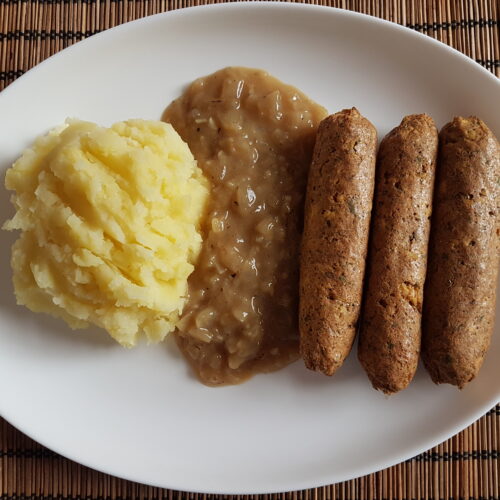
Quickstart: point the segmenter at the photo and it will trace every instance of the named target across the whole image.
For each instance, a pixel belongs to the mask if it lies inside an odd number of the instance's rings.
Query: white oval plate
[[[275,374],[258,376],[241,386],[212,389],[197,383],[172,343],[125,351],[97,330],[72,332],[60,322],[15,306],[10,280],[9,249],[13,235],[0,235],[0,414],[35,440],[76,461],[105,472],[147,484],[201,492],[248,493],[271,492],[307,488],[350,479],[402,461],[439,443],[477,419],[500,399],[500,340],[498,333],[479,377],[461,392],[449,386],[435,387],[422,368],[408,390],[389,398],[373,390],[353,354],[334,379],[308,372],[300,361]],[[299,88],[332,112],[354,105],[375,124],[381,137],[406,114],[426,111],[441,125],[456,115],[477,114],[500,134],[500,83],[491,74],[457,52],[429,38],[390,23],[344,11],[300,5],[251,3],[194,8],[151,17],[113,29],[69,48],[34,69],[0,94],[0,166],[3,171],[37,135],[73,116],[106,124],[133,117],[159,119],[166,105],[195,78],[228,65],[258,67]],[[0,193],[2,219],[12,213],[4,188]]]

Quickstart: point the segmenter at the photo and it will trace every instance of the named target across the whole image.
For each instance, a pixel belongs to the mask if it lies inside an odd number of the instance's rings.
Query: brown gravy
[[[204,243],[196,268],[189,280],[189,297],[176,334],[178,345],[202,382],[208,385],[237,384],[259,372],[270,372],[283,367],[298,358],[298,328],[297,324],[299,248],[302,225],[304,195],[316,130],[326,111],[295,88],[284,84],[263,71],[245,68],[231,67],[194,81],[180,98],[172,102],[162,118],[171,123],[186,142],[212,185],[211,196],[204,228]]]

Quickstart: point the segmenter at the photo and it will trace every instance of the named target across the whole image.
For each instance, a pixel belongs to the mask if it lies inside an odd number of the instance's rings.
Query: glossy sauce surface
[[[299,252],[306,182],[317,127],[327,112],[295,88],[284,84],[263,71],[245,68],[230,67],[194,81],[180,98],[171,103],[162,119],[169,121],[188,144],[200,167],[212,184],[208,212],[203,229],[204,243],[195,270],[189,278],[189,297],[176,333],[178,345],[202,382],[208,385],[238,384],[256,373],[278,370],[298,358],[298,330],[297,321]]]

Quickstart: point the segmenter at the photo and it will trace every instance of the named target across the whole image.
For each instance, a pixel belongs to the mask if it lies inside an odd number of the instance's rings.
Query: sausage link
[[[377,135],[373,125],[354,108],[339,112],[324,119],[319,126],[308,181],[305,209],[305,222],[301,256],[299,324],[300,331],[301,351],[306,367],[331,376],[341,366],[351,349],[355,336],[361,301],[374,184]]]
[[[367,286],[364,300],[358,352],[358,357],[374,388],[390,394],[406,388],[416,372],[420,352],[422,303],[426,269],[432,199],[438,144],[438,133],[432,118],[423,114],[408,116],[382,140],[378,154],[375,192],[367,272]]]
[[[489,346],[494,323],[496,287],[498,271],[499,243],[499,220],[498,216],[500,165],[500,146],[493,134],[483,122],[475,117],[466,118],[458,117],[444,127],[440,134],[440,145],[426,287],[424,301],[422,352],[423,361],[434,383],[449,383],[461,388],[477,375]]]

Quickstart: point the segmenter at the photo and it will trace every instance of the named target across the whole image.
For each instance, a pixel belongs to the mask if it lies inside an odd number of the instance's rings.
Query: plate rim
[[[321,10],[329,12],[333,12],[337,15],[349,17],[357,17],[373,23],[388,26],[414,36],[425,40],[446,50],[470,64],[471,63],[485,75],[493,81],[499,82],[499,78],[473,59],[451,46],[420,32],[392,21],[377,17],[372,15],[341,8],[313,4],[299,3],[288,0],[283,1],[275,0],[239,0],[241,1],[189,6],[150,15],[114,26],[94,34],[58,51],[31,68],[16,79],[0,92],[0,102],[7,95],[20,83],[24,81],[27,75],[33,75],[37,70],[56,58],[73,50],[80,50],[82,46],[97,42],[102,37],[123,29],[129,29],[130,25],[151,22],[155,19],[165,16],[173,17],[178,16],[193,15],[193,11],[208,10],[224,10],[254,8],[269,8],[305,10]]]

